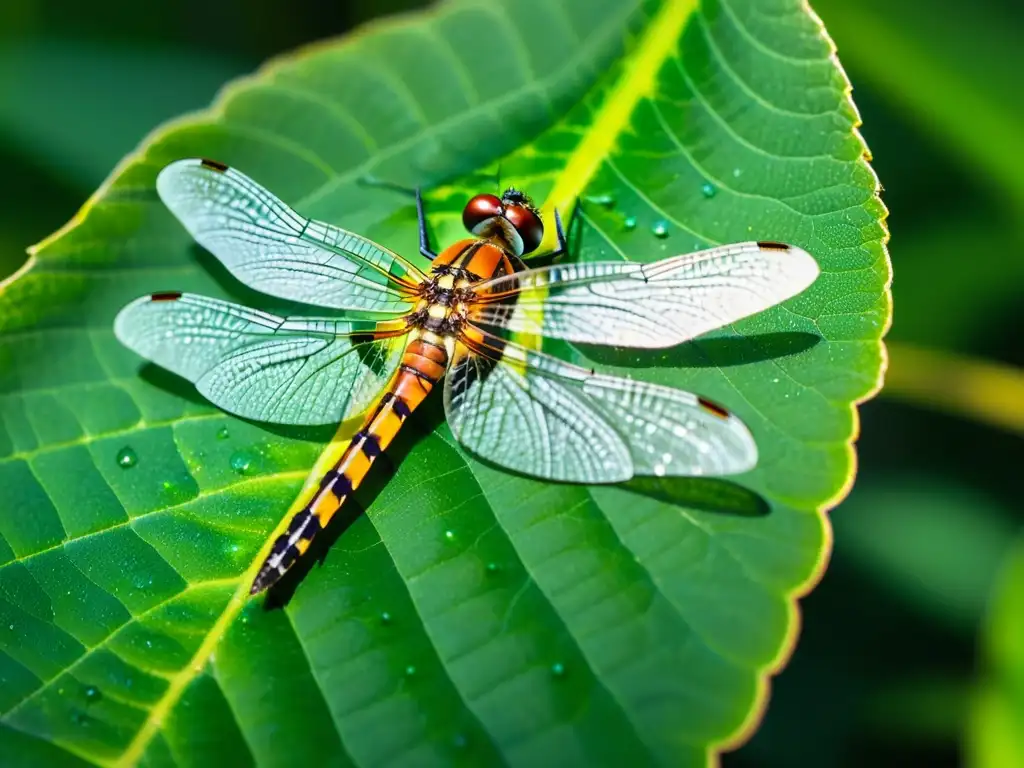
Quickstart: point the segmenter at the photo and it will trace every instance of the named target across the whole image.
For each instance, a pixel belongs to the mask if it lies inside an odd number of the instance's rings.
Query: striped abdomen
[[[362,427],[354,436],[336,466],[325,475],[317,491],[307,505],[294,515],[285,533],[278,537],[253,582],[251,593],[256,594],[276,582],[309,546],[315,535],[324,528],[365,477],[377,456],[391,443],[403,422],[422,401],[445,372],[449,356],[444,347],[417,339],[408,344],[400,367],[378,404],[369,414]]]

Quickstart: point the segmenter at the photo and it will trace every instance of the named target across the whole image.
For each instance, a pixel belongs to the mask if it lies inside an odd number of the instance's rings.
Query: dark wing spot
[[[789,245],[780,242],[772,241],[757,241],[758,247],[762,249],[788,251],[790,247]]]
[[[221,173],[226,172],[229,168],[227,165],[214,160],[203,158],[201,161],[201,166]]]
[[[726,409],[714,402],[703,397],[698,397],[698,403],[702,408],[716,416],[723,419],[727,419],[730,415]]]
[[[157,293],[151,294],[151,301],[174,301],[180,299],[183,293],[179,292],[163,292],[161,293]]]

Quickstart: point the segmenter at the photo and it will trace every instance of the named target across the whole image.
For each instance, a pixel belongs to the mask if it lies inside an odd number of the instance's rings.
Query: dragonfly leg
[[[559,212],[556,207],[554,215],[556,226],[556,233],[558,241],[558,248],[552,255],[553,258],[563,255],[568,252],[568,248],[566,236],[564,231],[561,217]]]
[[[420,188],[418,186],[415,191],[418,221],[420,254],[432,260],[437,258],[437,254],[430,246],[423,200]]]
[[[568,247],[567,240],[560,214],[556,208],[554,214],[556,232],[558,244],[556,249],[544,254],[530,255],[529,261],[534,262],[538,260],[542,260],[546,263],[550,260],[558,258],[568,253]],[[575,209],[573,214],[575,217]],[[576,209],[579,209],[577,204]]]

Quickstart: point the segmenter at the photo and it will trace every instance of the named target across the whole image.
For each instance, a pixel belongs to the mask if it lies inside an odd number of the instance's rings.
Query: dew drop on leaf
[[[446,530],[444,536],[445,534],[445,538],[449,541],[453,541],[455,537],[454,531],[450,530]]]
[[[551,667],[551,672],[554,676],[558,677],[562,677],[565,673],[565,669],[564,665],[560,662],[555,662]]]
[[[589,196],[585,199],[589,202],[606,208],[610,208],[614,206],[615,202],[614,198],[610,195],[605,194],[599,195]]]
[[[405,674],[407,677],[411,677],[415,675],[417,671],[415,665],[408,665],[405,669]]]
[[[386,611],[381,613],[380,617],[381,623],[386,624],[390,624],[392,616]]]
[[[637,225],[637,220],[635,216],[627,216],[623,222],[624,230],[631,231],[635,229]]]
[[[230,458],[230,465],[233,470],[239,474],[244,474],[248,472],[252,466],[253,462],[252,456],[247,451],[235,451]]]
[[[227,427],[221,427],[216,434],[217,439],[222,440],[226,440],[229,436],[229,432]]]
[[[126,446],[118,451],[116,458],[117,463],[121,468],[126,469],[132,468],[137,464],[138,458],[134,450],[130,446]]]
[[[651,231],[657,238],[666,238],[669,233],[668,224],[664,221],[657,221],[653,226]]]
[[[102,694],[96,686],[87,686],[84,692],[86,700],[92,702],[96,702],[102,699]]]
[[[489,562],[486,566],[487,573],[493,574],[497,573],[500,569],[499,565],[494,562]]]
[[[741,175],[742,171],[740,168],[734,168],[732,172],[733,177],[737,178]]]
[[[714,185],[710,183],[704,183],[701,188],[701,192],[705,198],[712,198],[716,193],[716,189]]]

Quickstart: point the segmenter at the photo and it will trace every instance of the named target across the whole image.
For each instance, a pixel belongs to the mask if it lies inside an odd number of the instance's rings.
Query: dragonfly
[[[671,347],[764,310],[805,290],[820,273],[814,257],[798,247],[770,241],[736,243],[646,263],[623,261],[554,262],[567,248],[561,218],[554,213],[558,246],[547,266],[528,268],[524,257],[536,253],[544,238],[543,217],[528,195],[515,189],[471,197],[461,215],[468,235],[436,254],[431,248],[422,194],[415,192],[421,254],[431,261],[424,268],[359,234],[302,216],[245,174],[216,161],[194,158],[175,161],[160,172],[156,184],[160,198],[198,243],[211,252],[240,282],[267,295],[335,311],[333,315],[283,317],[227,301],[183,292],[151,293],[129,303],[116,317],[114,328],[119,341],[143,357],[192,382],[214,406],[244,419],[293,425],[330,425],[363,415],[362,423],[339,459],[272,546],[251,584],[255,595],[278,581],[354,492],[402,426],[443,378],[444,413],[454,437],[472,454],[506,470],[551,481],[591,484],[618,483],[639,475],[672,476],[730,475],[751,470],[758,460],[755,439],[740,418],[710,399],[675,388],[597,372],[543,352],[544,340],[633,348]]]

